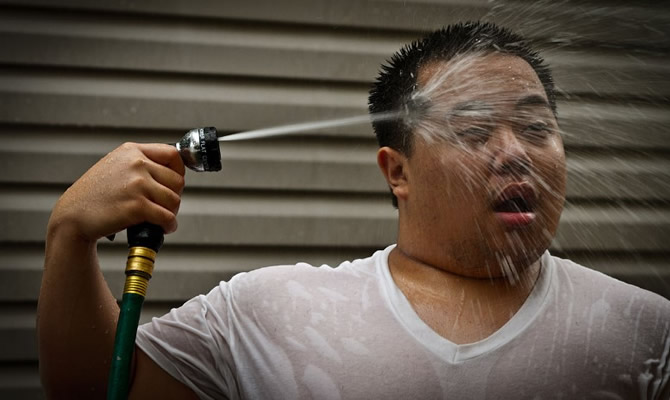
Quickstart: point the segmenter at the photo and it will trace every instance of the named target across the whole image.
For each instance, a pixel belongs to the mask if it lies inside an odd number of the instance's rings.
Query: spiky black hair
[[[379,74],[370,91],[369,100],[369,113],[399,112],[411,106],[411,97],[417,87],[417,78],[420,68],[432,61],[448,61],[456,56],[472,53],[481,53],[485,54],[495,52],[517,56],[529,63],[536,73],[545,90],[552,111],[556,114],[555,93],[554,83],[550,70],[538,53],[532,49],[524,38],[504,28],[499,27],[491,23],[467,22],[448,26],[433,32],[422,38],[403,47],[397,52],[382,66]],[[412,148],[412,124],[405,119],[375,120],[373,126],[380,147],[388,146],[410,156]]]

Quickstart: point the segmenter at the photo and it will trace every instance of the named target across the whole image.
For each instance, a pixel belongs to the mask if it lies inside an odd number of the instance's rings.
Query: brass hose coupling
[[[149,281],[152,276],[156,255],[156,251],[146,247],[138,247],[130,247],[125,271],[126,279],[123,293],[134,293],[146,297],[147,290]]]

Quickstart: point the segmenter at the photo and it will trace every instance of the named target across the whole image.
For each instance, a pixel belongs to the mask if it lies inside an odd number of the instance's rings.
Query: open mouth
[[[535,208],[537,200],[537,194],[532,185],[526,182],[510,184],[506,186],[494,197],[493,206],[493,210],[500,221],[508,227],[512,228],[524,226],[532,223],[535,219]]]
[[[495,212],[518,213],[524,213],[533,212],[533,208],[530,203],[527,199],[521,196],[516,196],[511,198],[502,200],[496,203],[493,208]]]

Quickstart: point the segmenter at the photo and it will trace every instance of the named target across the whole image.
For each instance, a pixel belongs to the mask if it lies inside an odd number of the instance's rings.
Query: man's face
[[[507,276],[513,279],[517,267],[525,267],[536,260],[548,247],[557,228],[565,197],[565,156],[556,120],[550,108],[544,88],[530,65],[519,57],[497,54],[488,54],[429,64],[419,71],[419,95],[428,102],[428,107],[414,133],[413,150],[408,160],[408,194],[405,206],[414,231],[424,240],[438,246],[427,252],[425,262],[439,264],[445,260],[457,260],[464,272],[474,276]]]

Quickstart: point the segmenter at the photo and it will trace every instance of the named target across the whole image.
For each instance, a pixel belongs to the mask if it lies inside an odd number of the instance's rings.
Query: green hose
[[[107,400],[126,400],[128,396],[130,385],[133,354],[135,347],[135,340],[142,307],[153,271],[156,255],[163,242],[163,231],[161,227],[145,223],[128,228],[127,232],[129,248],[129,253],[125,271],[126,277],[116,334],[112,359],[110,365],[107,394]]]
[[[144,300],[144,296],[134,293],[124,293],[122,300],[120,312],[115,339],[115,345],[109,374],[107,397],[108,400],[126,400],[128,395],[131,365],[135,343],[136,333]]]

